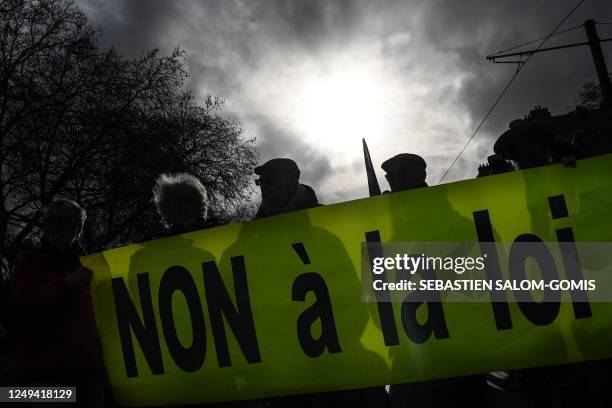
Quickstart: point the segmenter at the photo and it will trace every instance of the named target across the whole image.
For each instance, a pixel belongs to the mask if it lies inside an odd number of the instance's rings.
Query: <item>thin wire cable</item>
[[[486,120],[490,115],[506,92],[510,87],[514,81],[520,71],[518,67],[514,74],[510,80],[496,99],[491,107],[485,115],[478,126],[474,132],[463,146],[459,153],[455,158],[447,169],[442,176],[438,182],[439,185],[448,174],[452,168],[466,149],[471,141],[475,136],[482,126]]]
[[[466,142],[459,153],[444,173],[438,182],[439,185],[448,174],[475,136],[497,105],[506,92],[510,87],[520,72],[535,53],[528,55],[524,62],[518,64],[517,69],[513,76],[496,99],[491,107],[483,118],[474,132]],[[545,37],[535,50],[537,50],[542,47],[547,40],[555,33],[584,2],[586,0],[580,0],[577,4],[557,25],[548,36]]]
[[[547,35],[534,40],[518,45],[512,47],[504,50],[499,51],[490,55],[495,55],[506,52],[532,44],[547,38]],[[548,38],[550,38],[575,30],[584,26],[584,24],[581,24],[574,27],[564,30],[560,32],[556,33]]]

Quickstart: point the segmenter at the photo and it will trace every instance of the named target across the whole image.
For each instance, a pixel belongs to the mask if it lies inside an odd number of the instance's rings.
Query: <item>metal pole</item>
[[[592,55],[599,81],[602,99],[602,106],[612,111],[612,86],[601,47],[600,42],[594,21],[592,19],[585,21],[584,25]]]

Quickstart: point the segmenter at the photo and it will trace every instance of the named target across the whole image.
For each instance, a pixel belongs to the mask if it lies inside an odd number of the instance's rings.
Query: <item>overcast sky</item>
[[[368,196],[360,138],[367,140],[382,189],[388,188],[380,164],[387,158],[403,151],[421,154],[428,162],[428,183],[435,185],[516,69],[514,65],[489,63],[484,56],[548,34],[576,4],[578,0],[521,0],[333,1],[230,0],[208,1],[168,0],[79,0],[79,5],[102,31],[102,42],[132,56],[157,46],[164,54],[179,46],[188,52],[189,86],[200,99],[209,93],[227,100],[224,114],[239,119],[248,138],[256,138],[261,163],[273,157],[292,157],[302,169],[302,181],[313,186],[324,204]],[[597,79],[588,46],[539,54],[530,60],[500,104],[443,182],[475,177],[479,163],[486,161],[496,137],[506,129],[511,120],[525,116],[534,105],[546,106],[554,115],[574,110],[583,81]],[[609,0],[587,0],[559,30],[576,26],[591,18],[603,22],[612,22],[612,7]],[[583,28],[549,39],[545,47],[586,40]],[[600,38],[612,37],[612,25],[598,25]],[[612,42],[602,44],[609,68],[612,64]]]

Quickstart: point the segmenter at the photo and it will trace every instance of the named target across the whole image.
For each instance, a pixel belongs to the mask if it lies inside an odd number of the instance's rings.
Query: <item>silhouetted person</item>
[[[320,206],[315,193],[312,187],[299,183],[300,171],[297,165],[293,160],[285,158],[275,158],[254,169],[255,174],[261,177],[255,181],[261,190],[262,202],[255,216],[255,219]]]
[[[178,265],[194,273],[202,268],[202,263],[214,260],[214,256],[210,253],[196,244],[191,236],[180,235],[205,229],[213,226],[209,218],[210,210],[207,190],[197,177],[184,173],[169,174],[165,173],[158,176],[153,187],[153,201],[166,231],[165,236],[173,236],[171,245],[167,240],[152,240],[139,244],[140,249],[133,254],[130,259],[130,264],[127,274],[127,283],[132,293],[139,293],[138,280],[138,275],[145,273],[153,280],[158,280],[166,273],[169,267]],[[182,333],[193,330],[189,318],[172,321],[177,333]],[[203,407],[212,408],[225,406],[219,404],[207,403],[189,405],[194,408]],[[229,385],[224,384],[222,388],[228,389]],[[180,310],[176,315],[182,315]]]
[[[262,165],[255,168],[254,173],[260,177],[255,180],[261,191],[262,201],[255,215],[255,219],[266,217],[319,206],[316,194],[310,186],[299,184],[300,171],[295,161],[287,158],[277,158],[268,161]],[[249,401],[243,406],[256,407],[313,407],[313,396],[309,394],[272,398],[255,401]]]
[[[586,390],[588,367],[597,365],[592,363],[579,363],[579,364],[529,368],[502,372],[504,378],[498,378],[489,373],[488,381],[501,390],[522,394],[531,400],[535,406],[593,406],[593,396],[590,392],[575,393],[574,390]],[[519,169],[527,169],[554,163],[561,163],[565,166],[575,167],[576,163],[576,156],[582,156],[587,149],[582,147],[577,140],[573,140],[574,146],[560,140],[553,125],[544,118],[528,118],[511,122],[508,130],[501,135],[494,145],[495,152],[516,163]],[[525,193],[527,207],[531,214],[531,231],[541,237],[554,236],[554,227],[550,219],[541,216],[535,208],[541,199],[541,186],[549,181],[545,174],[536,172],[524,175]],[[560,338],[550,342],[549,348],[563,348],[563,343]],[[584,144],[589,146],[590,139],[585,136]],[[506,398],[503,392],[498,398],[502,400]],[[574,135],[578,140],[583,134]]]
[[[10,270],[8,262],[4,255],[0,254],[0,345],[2,345],[8,340],[8,333],[7,329],[8,323],[9,306],[8,299],[9,290],[8,286],[9,280],[9,274]]]
[[[209,201],[206,189],[200,181],[195,177],[191,175],[183,173],[176,174],[162,174],[157,179],[153,191],[153,200],[155,204],[169,235],[175,235],[204,229],[211,226],[208,220]]]
[[[0,253],[0,383],[9,383],[8,377],[13,374],[14,368],[14,358],[12,348],[12,344],[9,325],[9,289],[8,285],[9,281],[10,271],[8,260]]]
[[[577,149],[561,139],[550,119],[550,115],[547,110],[536,107],[527,118],[511,121],[508,130],[499,137],[494,146],[494,151],[505,160],[512,160],[519,169],[528,169],[555,163],[561,163],[565,166],[575,167]],[[487,382],[503,392],[494,397],[501,401],[508,399],[509,393],[530,399],[535,406],[576,406],[568,396],[560,398],[560,391],[563,387],[575,389],[585,388],[578,385],[582,381],[579,364],[572,367],[566,366],[540,367],[508,371],[500,371],[487,374]],[[540,191],[542,184],[547,182],[545,175],[538,173],[525,174],[525,194],[527,202],[527,208],[532,209],[540,198]],[[553,228],[549,220],[533,212],[531,230],[539,236],[546,236],[552,234]],[[589,403],[586,393],[579,397],[586,407]],[[558,341],[548,347],[562,347],[562,343]],[[564,400],[563,404],[554,401]]]
[[[269,161],[258,167],[253,171],[261,177],[255,182],[260,186],[262,195],[262,202],[255,217],[256,219],[320,206],[315,191],[309,186],[299,183],[300,171],[297,165],[293,160],[285,158],[277,158]],[[287,407],[321,407],[328,408],[340,406],[385,407],[389,406],[387,394],[383,386],[370,388],[344,391],[338,391],[282,397],[261,400],[254,406]]]
[[[555,138],[555,132],[553,127],[548,121],[532,119],[518,119],[510,122],[509,129],[500,136],[494,145],[494,151],[504,159],[514,161],[519,169],[528,169],[554,163],[562,163],[573,167],[575,164],[575,159],[572,147],[568,144],[560,141]]]
[[[79,257],[84,252],[78,242],[86,217],[85,211],[75,201],[61,199],[52,201],[45,210],[42,221],[42,227],[44,234],[41,247],[37,250],[22,255],[16,262],[11,287],[11,313],[13,321],[17,368],[24,381],[28,384],[41,386],[64,385],[77,386],[78,400],[77,406],[95,407],[104,405],[104,371],[100,343],[96,327],[90,287],[92,271],[80,265]]]
[[[462,377],[403,384],[394,384],[390,386],[389,397],[392,407],[403,408],[418,406],[443,406],[462,403],[476,406],[475,401],[479,400],[486,389],[484,375],[475,375]],[[393,193],[427,187],[426,178],[426,162],[422,157],[415,154],[401,153],[385,161],[381,166],[386,173],[386,177]],[[457,248],[461,251],[466,251],[464,246]],[[392,238],[392,242],[397,240]]]
[[[392,192],[396,192],[408,190],[416,188],[427,187],[426,178],[426,162],[422,157],[415,154],[405,153],[401,153],[383,162],[382,167],[386,174],[385,176],[390,186]],[[384,192],[388,193],[389,191]]]

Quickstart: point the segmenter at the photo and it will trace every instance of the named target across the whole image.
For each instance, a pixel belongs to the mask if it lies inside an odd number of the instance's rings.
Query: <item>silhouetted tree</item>
[[[582,86],[582,90],[579,95],[579,104],[585,108],[590,110],[594,110],[599,109],[601,102],[601,90],[598,81],[586,81]],[[612,79],[612,74],[609,73],[609,74]]]
[[[96,251],[109,246],[156,237],[160,227],[150,200],[153,181],[161,172],[189,172],[200,178],[209,191],[212,207],[230,215],[242,207],[252,191],[249,182],[255,160],[253,141],[244,139],[239,124],[220,116],[223,104],[221,100],[210,96],[200,105],[185,87],[184,52],[179,49],[164,57],[156,49],[129,60],[113,49],[101,50],[97,40],[98,33],[71,0],[0,0],[0,191],[2,198],[0,209],[0,237],[4,249],[13,248],[37,232],[41,208],[58,196],[75,199],[87,209],[89,218],[84,236],[89,251]]]

